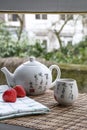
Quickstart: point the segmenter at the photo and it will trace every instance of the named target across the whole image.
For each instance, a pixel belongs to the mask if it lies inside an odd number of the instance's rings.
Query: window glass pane
[[[8,14],[8,21],[17,21],[17,14]]]
[[[47,14],[42,14],[42,19],[47,19]]]
[[[73,20],[73,15],[71,14],[67,14],[67,19],[70,18],[68,19]]]
[[[36,19],[40,19],[40,14],[36,14],[35,17]]]
[[[15,21],[17,21],[17,14],[13,14],[12,16],[12,20]]]
[[[73,20],[73,15],[71,14],[61,14],[60,17],[61,20],[65,20],[70,19],[68,20]]]
[[[61,20],[65,20],[65,14],[61,14],[60,17]]]
[[[47,14],[36,14],[35,17],[37,19],[47,19]]]

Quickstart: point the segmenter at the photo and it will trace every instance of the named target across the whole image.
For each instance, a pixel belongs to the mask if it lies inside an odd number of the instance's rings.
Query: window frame
[[[38,20],[47,20],[47,14],[35,14],[35,19]]]
[[[71,20],[75,19],[73,18],[73,14],[60,14],[60,20],[66,21],[70,16],[70,20]]]
[[[14,21],[14,16],[18,15],[16,14],[7,14],[8,23],[9,22],[18,22],[17,16],[16,18],[15,16],[16,19]]]

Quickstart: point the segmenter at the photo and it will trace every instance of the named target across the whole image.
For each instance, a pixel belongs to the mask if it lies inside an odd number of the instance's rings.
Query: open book
[[[7,102],[3,101],[2,96],[3,92],[8,89],[8,86],[6,85],[0,85],[0,119],[3,119],[15,117],[27,115],[38,114],[43,114],[49,112],[49,108],[38,102],[26,96],[22,98],[17,98],[16,102],[14,103]]]

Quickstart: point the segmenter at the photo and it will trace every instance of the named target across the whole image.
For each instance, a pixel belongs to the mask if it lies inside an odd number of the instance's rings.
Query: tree
[[[67,17],[64,21],[64,22],[60,28],[61,29],[55,29],[53,30],[57,38],[60,45],[60,49],[61,51],[63,47],[62,42],[60,35],[62,31],[68,22],[72,19],[72,15],[68,14],[66,14],[66,18]],[[52,24],[52,26],[56,26],[58,24],[59,20],[57,21],[56,22]],[[79,14],[75,21],[72,21],[76,24],[77,21],[80,15]]]
[[[17,14],[17,17],[20,23],[20,26],[19,31],[17,37],[18,35],[18,42],[21,38],[21,35],[23,31],[24,27],[24,15],[22,14]]]

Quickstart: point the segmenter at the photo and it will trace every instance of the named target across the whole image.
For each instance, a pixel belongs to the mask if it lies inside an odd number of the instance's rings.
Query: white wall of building
[[[59,30],[63,24],[64,22],[64,21],[60,19],[60,15],[58,14],[47,14],[47,19],[37,19],[35,18],[35,14],[25,14],[24,21],[25,19],[25,28],[28,32],[29,38],[30,38],[34,40],[35,38],[35,40],[40,39],[41,41],[46,40],[47,40],[47,51],[52,51],[54,49],[58,49],[60,47],[59,44],[58,40],[56,36],[53,32],[54,29]],[[73,15],[73,20],[70,20],[64,27],[61,33],[61,38],[64,45],[65,46],[66,46],[68,42],[72,42],[72,44],[75,44],[82,40],[84,36],[83,30],[82,17],[77,14],[78,15],[74,14],[76,15]],[[12,27],[13,23],[14,22],[8,22],[8,18],[7,14],[5,14],[5,18],[8,25],[11,24]],[[13,25],[19,26],[19,22],[15,22],[15,24]],[[54,23],[58,22],[57,23],[57,24]],[[55,26],[52,26],[53,25]]]

